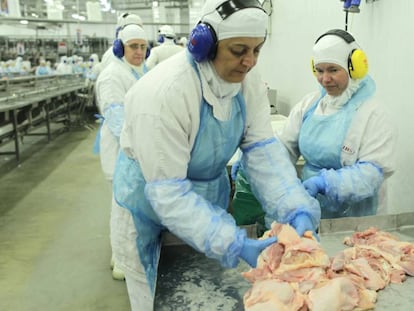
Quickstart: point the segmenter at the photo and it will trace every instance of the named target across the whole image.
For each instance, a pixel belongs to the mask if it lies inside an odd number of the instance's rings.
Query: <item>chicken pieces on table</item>
[[[329,257],[320,244],[313,236],[311,232],[305,233],[304,237],[300,237],[290,225],[285,224],[273,223],[271,229],[265,232],[262,238],[277,236],[279,241],[265,249],[258,258],[257,267],[242,273],[243,277],[253,284],[243,297],[245,311],[298,311],[370,310],[375,307],[378,291],[384,288],[391,283],[401,283],[406,279],[406,275],[414,275],[414,244],[400,241],[390,233],[371,228],[363,232],[355,232],[351,237],[347,237],[344,242],[348,247],[333,257]]]

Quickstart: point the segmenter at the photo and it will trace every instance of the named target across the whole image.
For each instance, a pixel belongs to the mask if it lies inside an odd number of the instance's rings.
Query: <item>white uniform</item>
[[[113,46],[110,46],[105,52],[102,57],[101,64],[101,70],[105,69],[109,64],[111,62],[114,60],[118,59],[117,58],[113,53]]]
[[[112,104],[123,104],[125,95],[131,86],[137,81],[137,77],[132,72],[133,68],[125,62],[117,58],[104,69],[98,77],[96,84],[96,93],[98,105],[101,114],[104,114],[105,109],[107,108]],[[100,154],[102,169],[107,179],[112,180],[116,159],[119,149],[119,144],[118,140],[104,121],[101,131],[100,150]]]
[[[66,62],[68,62],[68,58],[66,56],[62,56],[61,58],[61,62],[58,65],[56,69],[56,74],[62,74],[60,75],[68,74],[72,74],[72,67]]]
[[[383,169],[384,177],[386,178],[392,175],[395,169],[395,129],[387,119],[385,114],[374,98],[362,104],[356,113],[353,119],[345,138],[341,154],[341,165],[346,166],[352,165],[358,162],[370,162],[374,163]],[[314,92],[305,96],[292,110],[286,123],[284,128],[279,132],[279,137],[287,148],[294,164],[300,155],[298,141],[304,115],[320,96],[320,92]],[[321,101],[315,111],[315,115],[329,115],[333,114],[339,110],[342,106],[326,105]],[[377,214],[382,214],[386,213],[386,179],[382,185],[380,191],[380,199]],[[351,152],[345,146],[360,146],[356,148],[357,152]]]
[[[134,68],[118,58],[115,58],[101,73],[98,78],[96,85],[96,93],[100,112],[105,115],[104,111],[111,105],[123,105],[125,94],[138,78],[143,75],[143,71],[138,74],[133,72]],[[134,245],[136,236],[135,227],[124,227],[124,223],[130,219],[129,212],[125,209],[118,206],[112,198],[110,224],[110,237],[112,252],[112,258],[117,267],[119,258],[125,257],[123,254],[125,249],[122,242],[124,240],[128,240],[130,245]],[[100,153],[101,165],[105,176],[111,183],[117,156],[119,152],[119,145],[118,138],[111,131],[105,121],[101,127],[100,148]],[[138,68],[143,70],[144,65]],[[121,222],[122,226],[117,225]],[[123,122],[123,120],[118,121]]]
[[[173,56],[147,73],[145,77],[132,87],[128,92],[125,99],[125,118],[124,127],[121,133],[121,147],[128,156],[137,159],[153,159],[149,161],[140,161],[144,173],[148,180],[157,180],[177,178],[185,178],[187,173],[188,157],[194,145],[200,124],[200,112],[202,95],[200,87],[200,81],[196,72],[188,61],[188,57],[184,52]],[[241,146],[246,146],[258,140],[274,136],[270,122],[270,108],[265,85],[254,68],[247,76],[242,85],[242,90],[246,103],[246,119],[245,136]],[[123,246],[122,258],[117,258],[119,267],[125,272],[132,310],[145,310],[144,305],[148,304],[148,310],[152,310],[152,296],[148,287],[145,273],[138,257],[136,242],[130,237],[136,233],[133,220],[129,212],[123,226],[125,232],[117,242]],[[220,120],[228,120],[231,112],[232,103],[231,99],[237,89],[229,91],[234,93],[222,97],[218,95],[223,90],[217,87],[219,83],[213,73],[207,67],[207,62],[196,65],[200,68],[203,95],[212,107],[214,116]],[[144,99],[152,105],[135,105],[137,98]],[[157,131],[148,134],[148,128],[154,128],[154,122],[160,125]],[[211,87],[207,81],[215,81],[215,86]],[[176,141],[183,141],[178,149]],[[183,129],[187,135],[181,135]],[[146,298],[139,300],[140,295]],[[135,91],[139,83],[139,91]]]
[[[175,44],[173,40],[172,39],[164,38],[165,41],[160,45],[152,48],[150,52],[150,55],[147,60],[146,63],[149,69],[153,68],[158,64],[171,56],[184,50],[182,46]]]

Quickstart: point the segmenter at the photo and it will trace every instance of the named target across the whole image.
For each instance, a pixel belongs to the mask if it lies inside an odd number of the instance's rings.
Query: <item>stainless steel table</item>
[[[213,310],[234,311],[243,310],[243,295],[252,285],[241,276],[241,272],[249,270],[249,266],[242,261],[236,269],[223,269],[217,261],[206,258],[203,254],[198,253],[188,246],[181,244],[163,246],[160,263],[155,303],[155,311],[209,311]],[[366,229],[370,226],[375,226],[382,230],[391,232],[404,241],[414,242],[414,213],[404,213],[406,214],[327,220],[323,220],[321,224],[321,245],[331,257],[347,247],[343,243],[344,237],[349,236],[356,230],[360,231]],[[403,284],[392,284],[379,292],[375,310],[379,311],[392,310],[397,311],[414,310],[414,277],[409,277]]]
[[[29,77],[22,77],[0,81],[0,111],[5,117],[1,125],[5,128],[10,124],[12,128],[8,131],[4,131],[0,136],[1,139],[8,138],[14,140],[14,150],[0,152],[0,155],[15,155],[18,163],[20,159],[19,137],[26,135],[46,135],[49,142],[51,139],[51,119],[59,113],[65,113],[69,119],[70,103],[73,100],[62,100],[66,97],[69,97],[85,87],[83,79],[76,75],[67,76]],[[46,132],[30,132],[26,130],[29,126],[34,126],[43,122],[46,127]],[[42,110],[45,115],[37,120],[32,120],[30,113],[36,109],[39,115]],[[24,114],[23,120],[18,120],[20,112]]]

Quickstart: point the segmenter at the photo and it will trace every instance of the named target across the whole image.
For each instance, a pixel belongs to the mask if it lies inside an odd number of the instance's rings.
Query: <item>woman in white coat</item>
[[[308,194],[297,177],[296,172],[283,145],[273,136],[266,86],[254,68],[266,38],[268,17],[257,0],[208,0],[203,7],[200,21],[191,32],[188,49],[169,58],[152,69],[128,91],[125,101],[125,121],[121,136],[121,150],[116,166],[114,178],[114,191],[117,202],[131,212],[131,220],[125,226],[135,226],[137,237],[135,245],[123,245],[132,251],[121,264],[124,269],[132,310],[152,310],[161,244],[160,238],[162,230],[168,230],[198,251],[218,261],[225,267],[235,267],[241,258],[255,268],[260,251],[277,240],[273,238],[261,240],[247,238],[246,231],[236,226],[234,219],[227,211],[230,191],[230,185],[226,165],[239,146],[243,152],[242,161],[251,184],[270,220],[291,224],[300,235],[309,230],[314,230],[319,226],[320,210],[318,202]]]
[[[119,141],[120,134],[124,120],[124,99],[125,95],[132,85],[147,72],[146,66],[144,61],[147,47],[147,36],[143,28],[137,25],[131,24],[123,28],[114,42],[113,53],[117,58],[108,64],[108,66],[99,74],[96,84],[96,90],[97,100],[102,119],[102,124],[95,143],[99,146],[99,151],[102,169],[106,179],[112,183],[116,159],[120,148]],[[120,234],[116,223],[125,211],[116,205],[113,199],[111,213],[111,242],[113,254],[112,262],[113,270],[112,274],[115,279],[124,279],[124,275],[121,269],[117,268],[117,254],[116,249],[119,248],[118,238]]]
[[[395,130],[374,97],[376,87],[374,82],[368,74],[368,65],[366,56],[351,34],[341,29],[333,29],[323,34],[317,39],[313,49],[313,71],[322,89],[305,96],[292,110],[284,128],[279,136],[288,149],[294,162],[302,155],[306,163],[302,171],[303,184],[310,194],[318,199],[321,205],[322,218],[354,217],[383,213],[386,204],[385,189],[385,180],[393,174],[395,167]]]

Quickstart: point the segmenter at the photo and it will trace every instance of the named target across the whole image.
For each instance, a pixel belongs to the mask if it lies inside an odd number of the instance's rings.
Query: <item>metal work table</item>
[[[241,272],[249,270],[249,266],[242,261],[236,269],[223,269],[217,261],[209,259],[202,254],[198,253],[188,246],[181,244],[163,246],[158,274],[158,279],[155,303],[155,311],[208,311],[212,310],[229,311],[243,311],[243,295],[252,285],[241,276]],[[404,213],[406,214],[352,218],[347,218],[328,220],[322,220],[320,237],[322,246],[331,257],[347,247],[343,243],[344,237],[349,236],[355,231],[361,231],[373,226],[385,231],[391,232],[397,236],[403,241],[414,242],[414,213]],[[398,311],[412,310],[414,303],[414,277],[407,276],[407,280],[401,284],[390,284],[383,290],[379,291],[375,311],[393,310]]]
[[[71,106],[76,100],[71,98],[74,94],[85,87],[84,80],[78,75],[57,75],[37,77],[33,76],[21,77],[5,80],[0,80],[0,113],[1,117],[0,124],[2,131],[0,138],[2,139],[6,138],[14,140],[14,151],[0,152],[3,155],[14,154],[19,163],[19,138],[28,135],[44,135],[48,137],[49,142],[51,139],[51,121],[59,115],[64,115],[69,121]],[[46,127],[46,132],[36,132],[29,131],[34,127],[44,123]]]

